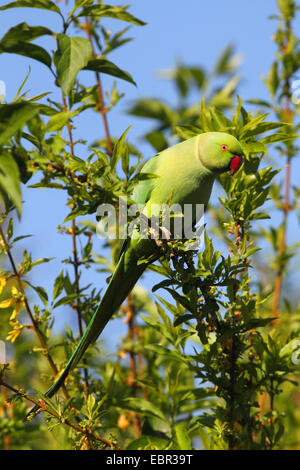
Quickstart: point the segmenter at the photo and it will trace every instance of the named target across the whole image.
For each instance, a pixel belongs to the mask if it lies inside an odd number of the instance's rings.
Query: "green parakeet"
[[[243,152],[240,144],[236,138],[226,133],[218,132],[206,132],[198,135],[175,145],[161,152],[146,162],[141,171],[155,175],[156,177],[142,180],[138,183],[133,192],[132,198],[136,203],[145,204],[144,213],[148,218],[151,214],[151,206],[162,204],[190,204],[194,205],[199,204],[206,206],[209,200],[215,178],[222,172],[231,171],[232,176],[241,165]],[[45,395],[49,397],[53,396],[61,386],[70,372],[77,364],[84,354],[89,345],[96,340],[112,316],[118,309],[129,294],[149,263],[137,263],[143,257],[152,255],[151,262],[160,257],[159,248],[152,238],[140,238],[137,233],[129,239],[124,243],[119,260],[100,303],[89,323],[77,347],[60,376],[48,390]],[[37,411],[36,407],[31,411]]]

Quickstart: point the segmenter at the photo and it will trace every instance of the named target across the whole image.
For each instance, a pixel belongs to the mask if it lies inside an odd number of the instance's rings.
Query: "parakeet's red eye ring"
[[[225,144],[224,144],[220,146],[220,149],[223,151],[228,151],[228,146]]]

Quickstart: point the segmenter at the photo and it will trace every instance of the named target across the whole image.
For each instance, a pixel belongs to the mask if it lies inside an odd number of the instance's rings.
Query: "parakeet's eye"
[[[223,151],[228,151],[228,146],[225,144],[224,144],[220,146],[220,149]]]

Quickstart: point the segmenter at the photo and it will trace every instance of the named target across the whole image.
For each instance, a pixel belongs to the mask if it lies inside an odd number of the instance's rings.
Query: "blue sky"
[[[237,52],[243,55],[243,62],[240,68],[242,79],[239,89],[239,95],[245,100],[255,97],[267,99],[268,95],[260,75],[266,75],[273,60],[276,48],[271,38],[272,33],[276,30],[276,22],[267,18],[271,14],[276,13],[276,0],[244,0],[240,3],[236,0],[219,1],[188,0],[184,2],[177,0],[133,0],[129,12],[148,23],[145,27],[133,26],[128,35],[135,39],[111,54],[110,59],[131,74],[137,83],[137,87],[118,80],[118,90],[125,93],[125,97],[109,116],[109,127],[113,136],[119,136],[129,125],[134,124],[128,137],[144,151],[145,160],[154,154],[150,146],[141,143],[141,135],[151,127],[151,122],[129,116],[125,112],[133,101],[142,97],[154,96],[175,104],[177,96],[172,84],[159,78],[159,70],[172,68],[178,60],[188,65],[199,65],[210,71],[222,48],[229,44],[233,44]],[[67,213],[64,203],[64,197],[59,191],[23,188],[24,207],[21,224],[16,221],[16,234],[35,234],[32,238],[20,245],[20,250],[25,248],[32,252],[33,258],[46,257],[57,257],[54,261],[38,267],[32,274],[31,281],[49,289],[61,269],[60,261],[71,253],[71,238],[57,234],[57,225],[61,224]],[[27,72],[30,63],[31,73],[24,89],[30,89],[29,97],[47,91],[52,91],[51,99],[59,98],[47,67],[18,55],[2,54],[0,58],[0,80],[6,82],[7,102],[11,101]],[[21,8],[1,12],[0,37],[13,25],[25,21],[30,25],[44,25],[60,33],[61,20],[55,13],[38,10]],[[75,137],[83,137],[90,143],[104,135],[100,116],[88,111],[76,124]],[[75,314],[67,306],[57,310],[57,325],[61,328],[65,322],[72,323]],[[103,276],[90,272],[84,279],[99,285],[103,285]],[[105,24],[110,26],[113,32],[124,27],[124,23],[106,18]],[[85,84],[94,84],[92,73],[84,72],[79,76]],[[54,48],[55,43],[53,38],[40,39],[39,44]],[[102,75],[103,88],[111,90],[112,78]],[[104,335],[113,341],[112,326],[110,326]],[[146,284],[149,288],[153,283],[153,276],[147,276]],[[101,242],[96,241],[95,248],[101,251]],[[117,6],[121,1],[106,2]],[[299,18],[295,23],[295,28],[299,30]],[[293,177],[296,181],[297,172],[293,171]],[[82,148],[78,151],[84,153],[86,149]],[[1,0],[1,5],[9,1]]]

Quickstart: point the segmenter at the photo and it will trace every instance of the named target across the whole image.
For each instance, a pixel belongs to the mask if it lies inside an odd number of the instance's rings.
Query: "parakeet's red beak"
[[[240,167],[242,163],[242,158],[240,156],[236,155],[231,159],[230,164],[231,176],[235,174],[236,172]]]

